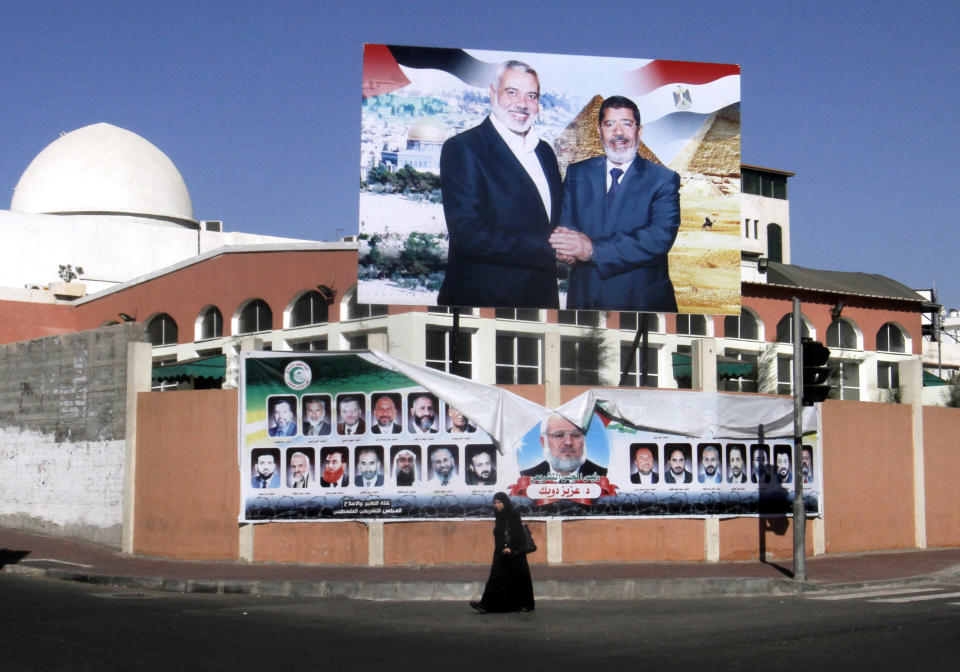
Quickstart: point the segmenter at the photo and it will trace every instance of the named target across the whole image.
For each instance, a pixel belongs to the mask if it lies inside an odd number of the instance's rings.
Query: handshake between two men
[[[578,262],[589,262],[593,255],[593,246],[589,237],[582,233],[559,225],[550,235],[549,242],[554,249],[558,260],[562,263],[572,265]]]

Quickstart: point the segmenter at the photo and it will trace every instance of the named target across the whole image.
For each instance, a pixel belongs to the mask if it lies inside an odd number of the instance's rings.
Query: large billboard
[[[815,424],[807,423],[802,464],[792,463],[792,400],[672,391],[622,391],[613,403],[584,398],[580,412],[573,401],[555,413],[543,408],[540,421],[514,423],[498,389],[481,385],[461,396],[465,381],[435,371],[421,384],[376,353],[243,353],[241,371],[239,468],[242,478],[240,521],[379,519],[455,519],[491,516],[493,494],[507,491],[527,517],[620,517],[790,514],[796,477],[804,478],[804,504],[808,514],[820,514],[820,459]]]
[[[738,315],[740,308],[740,70],[738,65],[366,44],[364,48],[359,235],[358,301],[365,303],[438,306],[555,308]]]

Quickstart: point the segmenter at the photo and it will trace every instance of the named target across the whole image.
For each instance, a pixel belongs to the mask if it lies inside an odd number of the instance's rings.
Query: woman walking
[[[499,491],[494,496],[495,523],[494,532],[495,547],[490,574],[482,597],[479,602],[471,601],[469,605],[481,613],[521,611],[528,612],[534,610],[534,599],[532,582],[528,564],[523,550],[525,543],[524,532],[520,515],[514,508],[507,494]]]

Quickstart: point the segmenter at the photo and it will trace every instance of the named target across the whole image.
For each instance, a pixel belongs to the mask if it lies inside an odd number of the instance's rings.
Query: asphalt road
[[[152,593],[0,573],[0,670],[192,670],[439,670],[461,672],[476,670],[563,670],[610,665],[678,670],[780,670],[861,669],[884,670],[956,670],[960,656],[960,585],[924,584],[844,594],[676,600],[652,599],[629,602],[541,601],[533,614],[479,615],[465,604],[446,602],[379,602],[271,597]]]

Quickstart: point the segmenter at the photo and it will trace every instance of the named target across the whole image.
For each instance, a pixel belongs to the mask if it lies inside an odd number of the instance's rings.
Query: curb
[[[250,580],[168,579],[160,577],[138,577],[89,573],[59,569],[46,569],[11,565],[4,568],[5,572],[81,583],[187,594],[213,594],[258,596],[278,596],[381,601],[467,601],[483,593],[484,581],[458,582],[405,582],[397,581],[383,582]],[[626,579],[567,581],[551,579],[534,581],[535,593],[540,600],[628,600],[656,598],[690,599],[710,597],[767,595],[788,595],[817,589],[812,584],[795,582],[785,579],[743,578],[704,578],[672,579]]]
[[[15,574],[98,585],[185,594],[207,594],[385,601],[467,601],[481,594],[485,585],[483,581],[326,581],[187,579],[101,574],[53,568],[38,568],[19,565],[6,565],[2,571]],[[686,599],[721,597],[774,596],[854,590],[873,587],[903,585],[927,582],[950,582],[960,580],[960,564],[928,575],[876,580],[825,583],[814,581],[797,582],[784,578],[692,578],[567,580],[547,579],[533,581],[537,600],[633,600],[657,598]]]

